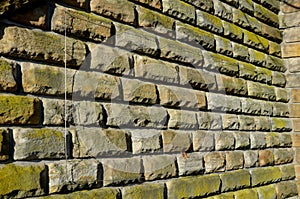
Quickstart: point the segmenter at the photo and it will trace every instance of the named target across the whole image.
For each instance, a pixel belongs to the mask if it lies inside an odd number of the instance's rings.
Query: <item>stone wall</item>
[[[292,80],[298,70],[289,65],[287,69],[281,53],[282,33],[279,26],[281,20],[289,18],[279,18],[280,4],[278,0],[94,0],[13,1],[5,0],[0,3],[0,56],[0,198],[20,198],[25,197],[48,198],[113,198],[117,199],[150,198],[195,198],[262,199],[289,198],[298,195],[294,166],[297,162],[293,146],[297,146],[297,134],[293,133],[293,120],[289,118],[290,89],[297,81]],[[283,45],[283,57],[294,57],[293,53],[287,55],[289,45]],[[292,102],[297,102],[297,95],[293,95]],[[300,115],[291,109],[292,116]],[[288,28],[284,33],[287,39]]]

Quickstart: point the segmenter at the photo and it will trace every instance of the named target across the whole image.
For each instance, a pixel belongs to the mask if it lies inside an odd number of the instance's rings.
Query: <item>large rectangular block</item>
[[[22,96],[17,96],[1,95],[0,100],[0,124],[9,125],[13,124],[14,125],[24,125],[29,124],[34,125],[39,124],[40,120],[40,113],[41,109],[40,100],[37,98]]]
[[[234,42],[230,42],[232,43],[232,48],[233,54],[232,56],[237,59],[244,60],[242,61],[247,61],[247,63],[250,59],[250,56],[248,51],[248,47],[247,47],[244,45],[239,44]]]
[[[162,137],[163,151],[166,152],[184,152],[188,151],[192,149],[192,132],[190,131],[169,130],[168,130],[163,130],[162,133]]]
[[[232,23],[227,22],[222,20],[222,22],[224,30],[224,34],[225,36],[233,39],[237,41],[241,42],[243,38],[243,32],[241,28]]]
[[[277,28],[279,27],[279,20],[278,15],[267,9],[264,6],[254,3],[254,15],[257,19],[258,18],[264,22],[273,26]]]
[[[250,185],[250,179],[251,177],[249,171],[245,170],[239,170],[235,171],[227,172],[220,174],[221,182],[222,180],[221,190],[222,192],[239,189],[249,187]]]
[[[225,170],[225,159],[226,157],[224,152],[209,152],[204,155],[204,159],[205,171],[207,173],[223,171]]]
[[[281,30],[280,32],[280,29],[274,27],[266,24],[265,23],[261,23],[261,27],[262,31],[261,34],[267,38],[272,40],[278,43],[281,43],[283,39],[282,32]]]
[[[159,199],[164,199],[165,193],[165,185],[162,183],[142,183],[144,184],[125,187],[124,187],[121,189],[122,197],[124,199],[141,198],[146,199],[150,199],[154,198]],[[106,197],[109,195],[105,196]]]
[[[300,37],[299,34],[297,34],[300,30],[300,28],[298,27],[292,27],[294,28],[289,28],[284,30],[283,33],[283,37],[285,42],[289,43],[292,42],[296,42],[300,41]]]
[[[208,93],[207,96],[207,109],[209,110],[216,111],[220,111],[234,113],[241,112],[242,110],[241,101],[238,97],[220,94],[210,93]]]
[[[179,176],[183,176],[188,175],[201,173],[204,169],[203,164],[203,154],[201,153],[189,153],[185,155],[183,152],[182,154],[178,155],[177,156],[177,160]]]
[[[256,190],[252,189],[245,189],[243,190],[242,190],[234,192],[234,195],[235,199],[258,199],[258,194]]]
[[[288,69],[290,73],[295,73],[300,72],[300,58],[288,58],[290,59],[285,59],[284,62]]]
[[[196,112],[191,111],[179,110],[172,109],[168,109],[169,119],[168,126],[169,128],[178,129],[194,129],[198,128],[198,125],[196,117]]]
[[[260,36],[256,35],[256,34],[246,30],[243,31],[244,35],[244,44],[245,44],[254,48],[268,52],[269,44],[268,40]]]
[[[294,153],[293,149],[289,148],[285,148],[287,149],[274,149],[274,161],[275,165],[282,164],[290,163],[293,162],[294,158]]]
[[[193,23],[195,20],[195,7],[182,1],[178,0],[162,0],[163,8],[163,12],[175,17],[191,23]]]
[[[287,13],[282,16],[280,16],[280,28],[284,28],[295,27],[299,26],[300,22],[298,20],[294,20],[298,18],[299,18],[300,14],[300,12],[293,12],[291,13]]]
[[[251,182],[252,186],[254,186],[266,184],[273,182],[277,182],[281,180],[281,175],[280,168],[278,167],[266,167],[264,168],[255,168],[251,170],[250,169],[251,177]]]
[[[298,196],[298,189],[297,184],[295,180],[290,180],[292,181],[287,181],[281,182],[275,185],[277,198],[283,199],[284,198],[288,198],[294,196]]]
[[[300,55],[300,42],[296,42],[294,43],[284,44],[282,47],[282,57],[285,58],[299,57]]]
[[[161,131],[159,130],[138,129],[134,130],[130,130],[131,139],[132,145],[132,152],[133,154],[148,153],[153,153],[162,151],[163,146],[162,145],[162,138]]]
[[[224,30],[223,29],[223,25],[221,19],[215,16],[203,11],[197,10],[196,12],[197,16],[197,20],[196,22],[199,27],[218,34],[222,34]]]
[[[233,55],[233,48],[232,44],[230,40],[216,35],[214,35],[216,43],[216,52],[232,57]]]
[[[285,131],[289,132],[290,131],[292,130],[292,121],[290,119],[284,118],[271,118],[272,131],[280,132]]]

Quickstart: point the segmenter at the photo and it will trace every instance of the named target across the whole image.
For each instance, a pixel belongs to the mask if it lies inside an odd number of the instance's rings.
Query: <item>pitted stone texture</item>
[[[107,73],[118,75],[131,75],[133,71],[131,67],[130,63],[132,60],[132,55],[127,51],[122,50],[117,48],[109,47],[101,44],[95,45],[90,44],[90,65],[87,66],[86,62],[82,67],[83,69],[88,68],[102,72]]]
[[[225,95],[221,94],[209,93],[207,95],[207,109],[213,111],[221,111],[233,113],[237,113],[242,111],[241,101],[238,97]]]
[[[233,8],[233,23],[244,28],[250,28],[249,17],[249,16],[239,9],[237,9]]]
[[[226,151],[226,170],[233,170],[242,169],[244,166],[244,157],[243,152],[239,151]]]
[[[216,43],[216,51],[219,53],[232,57],[233,55],[233,49],[231,41],[228,39],[226,39],[222,37],[220,37],[216,35],[214,35]]]
[[[156,87],[154,84],[137,80],[133,79],[122,78],[121,80],[122,84],[122,88],[124,101],[146,104],[156,104],[158,98],[157,93]]]
[[[142,157],[143,163],[143,170],[146,182],[147,181],[161,179],[171,178],[172,177],[176,177],[177,173],[176,165],[175,163],[176,157],[172,155],[157,155],[153,156],[144,156]]]
[[[184,152],[188,151],[192,149],[192,132],[188,131],[170,130],[164,130],[163,129],[162,134],[163,152]]]
[[[177,160],[179,173],[179,176],[184,176],[193,174],[197,174],[203,172],[204,168],[203,161],[203,154],[201,153],[187,153],[186,156],[183,154],[177,156]]]
[[[82,12],[60,6],[57,5],[51,20],[51,30],[59,33],[63,35],[66,30],[70,34],[74,35],[81,38],[88,39],[98,42],[106,41],[111,35],[111,25],[112,27],[111,21],[105,18]]]
[[[222,126],[221,115],[219,113],[209,112],[198,112],[197,115],[197,119],[199,127],[199,129],[206,129],[217,130],[222,128]]]
[[[232,21],[233,20],[232,7],[222,2],[217,0],[213,0],[214,6],[214,14],[219,17],[229,21]]]
[[[103,171],[103,186],[115,185],[122,184],[126,184],[134,182],[141,182],[142,180],[142,162],[140,158],[138,157],[132,157],[130,158],[124,158],[104,159],[100,159]]]
[[[9,159],[10,157],[10,150],[12,141],[11,138],[10,133],[8,129],[0,129],[0,162],[3,161],[5,161]]]
[[[270,11],[261,5],[254,3],[254,16],[259,19],[266,23],[271,25],[277,28],[279,27],[279,20],[278,15]]]
[[[208,12],[213,13],[214,8],[213,5],[213,1],[209,0],[183,0],[185,1],[192,4],[193,5],[198,8]]]
[[[249,133],[245,132],[236,132],[234,133],[235,141],[235,149],[249,149],[250,147],[250,137]]]
[[[66,88],[65,85],[65,71],[63,68],[53,67],[49,65],[44,65],[27,62],[21,63],[22,81],[22,86],[24,91],[28,93],[36,94],[49,95],[59,95],[61,96],[65,94],[70,95],[72,94],[73,79],[76,71],[71,69],[66,69]]]
[[[1,106],[0,107],[0,124],[10,125],[8,124],[20,125],[29,124],[34,125],[39,124],[40,120],[40,113],[41,107],[39,98],[35,98],[23,96],[17,96],[1,95],[0,102]]]
[[[98,103],[94,102],[85,101],[82,101],[78,102],[73,102],[71,110],[67,110],[67,112],[72,110],[71,115],[72,113],[72,119],[71,123],[72,123],[78,126],[104,126],[104,119],[103,115],[104,113],[102,105]]]
[[[225,157],[226,157],[224,152],[210,152],[204,155],[205,171],[207,173],[223,171],[225,170]]]
[[[284,63],[283,59],[277,58],[279,57],[271,56],[267,56],[266,65],[266,67],[270,69],[275,70],[282,72],[285,72],[287,69],[285,64]]]
[[[281,173],[279,167],[267,167],[263,168],[255,168],[251,170],[250,171],[252,177],[251,180],[252,186],[254,186],[266,184],[273,182],[277,182],[281,180]]]
[[[140,129],[142,130],[132,130],[130,131],[132,144],[132,150],[133,154],[148,153],[153,153],[157,152],[162,151],[162,143],[161,145],[162,139],[161,132],[152,130]]]
[[[210,194],[217,193],[219,190],[221,183],[219,176],[216,174],[212,174],[210,175],[200,176],[188,177],[184,177],[176,179],[172,179],[172,180],[166,182],[167,189],[169,194],[168,198],[191,198],[203,196]]]
[[[235,138],[233,133],[231,132],[219,132],[215,133],[215,144],[216,150],[229,150],[234,149],[235,145]]]
[[[266,138],[266,134],[261,132],[252,132],[254,133],[250,133],[250,137],[251,149],[264,148],[266,148],[267,144]]]
[[[199,130],[200,131],[193,132],[193,150],[196,151],[213,151],[215,148],[214,132],[205,131]]]
[[[199,26],[199,27],[218,34],[222,34],[224,30],[223,27],[223,25],[221,19],[215,16],[205,12],[198,10],[196,11],[197,17],[197,26]]]
[[[167,59],[184,63],[189,64],[196,68],[201,68],[204,62],[202,52],[200,48],[198,48],[178,42],[179,41],[159,37],[158,39],[160,52],[160,56]]]
[[[248,51],[248,47],[245,46],[234,42],[232,42],[232,49],[233,53],[232,55],[233,57],[244,61],[248,61],[250,60],[250,56]]]
[[[23,129],[19,128],[13,130],[13,135],[15,143],[14,150],[14,160],[29,160],[50,159],[54,159],[63,158],[67,156],[65,148],[65,141],[64,134],[62,129],[52,129],[48,128],[38,129]]]
[[[282,180],[294,179],[295,177],[295,166],[292,164],[288,165],[284,165],[280,166],[282,176]]]
[[[275,186],[273,185],[269,185],[265,186],[259,187],[256,189],[258,194],[259,198],[265,198],[276,199],[276,193]]]
[[[196,116],[196,112],[191,111],[179,110],[172,109],[168,109],[169,118],[168,125],[169,128],[178,129],[194,129],[198,128],[197,120]]]
[[[15,77],[16,71],[16,67],[13,63],[9,63],[9,62],[3,59],[0,59],[0,72],[1,70],[0,79],[0,90],[3,91],[13,92],[17,90],[17,83]]]
[[[171,83],[179,83],[178,72],[178,66],[175,64],[165,62],[146,57],[144,57],[136,55],[135,57],[134,55],[134,65],[135,73],[136,77],[146,78],[147,79],[154,80]]]
[[[64,44],[64,36],[23,28],[12,26],[7,27],[3,27],[0,29],[4,32],[0,42],[0,46],[1,48],[0,53],[4,55],[12,56],[14,57],[40,61],[45,61],[50,63],[54,63],[62,65],[64,64],[65,56],[63,44]],[[82,64],[85,59],[86,55],[86,47],[84,43],[78,40],[67,38],[67,55],[66,59],[68,66],[78,67]],[[36,38],[33,41],[32,38]]]
[[[158,128],[162,128],[166,127],[167,117],[167,112],[164,108],[160,107],[133,106],[111,103],[113,104],[104,104],[105,109],[107,113],[107,120],[106,125],[109,126],[124,128],[129,127],[145,127]]]
[[[244,151],[244,166],[245,168],[254,167],[258,166],[258,151],[248,150],[250,151]]]
[[[168,86],[158,85],[158,89],[160,100],[160,104],[164,106],[175,107],[184,107],[201,109],[205,109],[206,107],[206,98],[205,93],[200,91],[196,91],[191,89],[180,88],[172,86]]]
[[[182,1],[178,0],[162,0],[163,6],[163,12],[178,18],[191,23],[194,23],[195,19],[195,7]]]
[[[158,53],[158,46],[156,42],[156,36],[146,32],[139,29],[134,29],[133,27],[124,25],[123,24],[115,23],[116,28],[115,45],[118,47],[125,48],[130,51],[146,54],[153,55],[157,55]],[[108,5],[112,5],[109,2]]]
[[[238,95],[246,95],[248,94],[247,85],[247,81],[244,80],[240,78],[229,77],[224,75],[217,75],[216,78],[218,86],[218,89],[221,93],[226,94],[233,95],[231,94]],[[233,96],[232,98],[234,98]]]
[[[107,0],[91,0],[90,4],[91,10],[92,12],[109,17],[116,19],[116,20],[131,24],[134,24],[135,17],[134,14],[134,4],[126,0],[111,1]]]
[[[129,147],[127,143],[129,141],[130,137],[128,132],[124,130],[112,129],[91,128],[83,127],[78,127],[75,129],[71,129],[73,146],[73,156],[76,158],[84,158],[91,157],[96,158],[104,156],[118,155],[125,154],[129,151]]]
[[[62,192],[68,190],[70,191],[73,190],[83,189],[88,187],[91,188],[96,186],[100,186],[100,180],[98,174],[98,169],[99,165],[98,161],[94,160],[70,160],[66,163],[65,161],[51,162],[45,162],[49,170],[49,193],[53,193]]]
[[[257,49],[262,50],[266,52],[268,52],[269,45],[268,40],[264,38],[246,30],[244,30],[244,44],[248,45]]]
[[[47,176],[45,165],[40,163],[31,164],[27,163],[12,163],[8,164],[0,164],[0,172],[1,176],[0,181],[0,195],[4,198],[22,198],[26,197],[43,195],[47,193],[46,174]]]
[[[286,118],[273,118],[271,119],[272,131],[280,132],[283,131],[291,131],[292,129],[292,124],[291,120],[290,120]]]
[[[232,39],[233,39],[237,41],[241,42],[243,38],[243,32],[241,28],[232,23],[230,23],[226,21],[222,21],[223,26],[224,30],[224,35],[231,38]]]
[[[125,187],[124,186],[121,190],[122,196],[123,199],[133,199],[137,198],[150,199],[154,198],[157,199],[164,199],[165,191],[165,185],[162,183],[142,183],[144,184]]]
[[[283,148],[285,149],[281,148],[283,149],[274,149],[273,154],[274,152],[274,161],[275,165],[290,163],[292,163],[294,159],[294,154],[295,156],[293,149],[289,148]]]
[[[75,74],[74,78],[73,89],[72,99],[77,99],[77,98],[81,99],[82,97],[86,98],[90,98],[92,100],[98,99],[111,100],[115,100],[120,99],[121,95],[120,94],[120,78],[118,77],[106,74],[93,72],[79,71]]]
[[[291,181],[287,181],[281,182],[275,185],[276,189],[276,192],[277,198],[283,199],[284,198],[289,198],[293,196],[297,196],[298,192],[298,190],[297,183],[293,180]]]
[[[274,165],[274,155],[273,150],[260,150],[259,153],[259,166],[267,166]]]
[[[250,173],[246,170],[239,170],[237,171],[226,172],[221,174],[220,173],[220,177],[222,182],[221,190],[222,192],[239,189],[249,187],[250,185],[250,177],[251,179]]]

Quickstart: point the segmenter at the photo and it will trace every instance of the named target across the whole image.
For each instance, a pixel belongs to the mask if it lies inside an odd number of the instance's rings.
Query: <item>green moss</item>
[[[0,59],[0,73],[3,74],[1,73],[11,72],[11,68],[12,69],[10,64],[6,61],[2,59]]]
[[[127,150],[127,143],[126,141],[128,136],[127,132],[120,130],[113,130],[109,129],[104,131],[105,136],[108,138],[111,143],[112,143],[120,149],[125,150]]]

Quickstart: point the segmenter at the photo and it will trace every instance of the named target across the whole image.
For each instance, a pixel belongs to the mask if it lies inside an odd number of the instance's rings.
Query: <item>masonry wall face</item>
[[[298,193],[294,164],[299,164],[298,119],[298,63],[300,40],[294,32],[298,25],[291,18],[279,16],[280,2],[276,0],[101,0],[8,1],[4,0],[0,7],[0,198],[110,198],[118,199],[149,198],[166,199],[187,198],[270,199],[295,197]],[[281,48],[284,35],[286,45]]]

